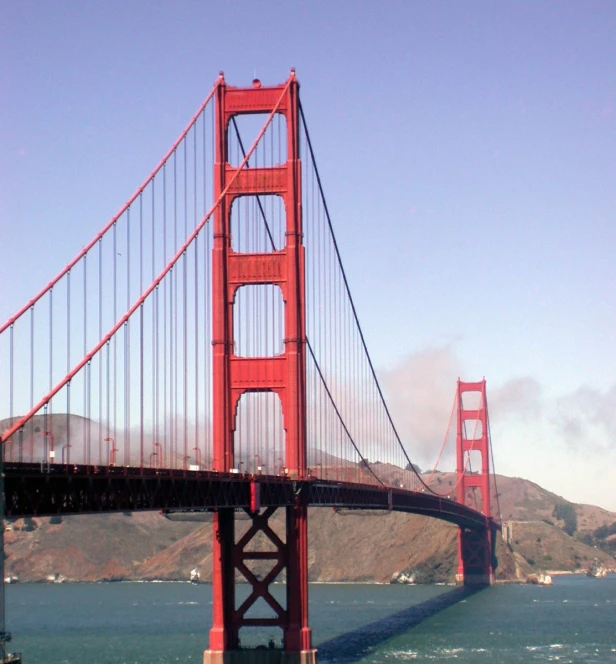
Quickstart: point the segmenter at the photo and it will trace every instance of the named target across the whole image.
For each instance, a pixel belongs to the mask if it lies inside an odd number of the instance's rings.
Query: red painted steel
[[[456,441],[457,463],[457,501],[463,505],[468,505],[471,500],[488,519],[491,515],[490,494],[490,443],[488,425],[488,411],[486,395],[486,378],[478,382],[457,382],[457,432]],[[457,580],[466,584],[480,583],[491,583],[493,579],[492,555],[493,535],[491,528],[467,529],[460,527],[458,542],[458,561]],[[479,403],[473,408],[464,408],[464,394],[473,393],[478,394]],[[481,457],[481,468],[471,468],[471,452],[478,452]]]
[[[306,398],[304,268],[299,147],[298,84],[293,71],[284,86],[239,88],[228,86],[221,77],[216,92],[216,139],[215,198],[220,201],[214,214],[213,281],[213,451],[215,471],[229,472],[236,467],[234,441],[238,403],[242,395],[249,392],[275,392],[281,401],[285,434],[285,472],[288,478],[306,478]],[[298,496],[293,506],[286,507],[286,544],[273,539],[267,523],[271,509],[261,514],[253,510],[251,531],[262,530],[277,547],[275,573],[261,581],[244,566],[246,537],[235,544],[234,510],[221,509],[214,515],[213,558],[213,626],[210,633],[210,662],[222,653],[238,649],[240,628],[253,623],[245,615],[248,605],[235,611],[235,570],[239,569],[252,587],[251,599],[264,598],[276,614],[267,621],[282,628],[285,651],[297,653],[311,650],[311,634],[308,623],[307,548],[307,497]],[[281,288],[284,305],[284,352],[276,357],[239,357],[234,354],[233,320],[235,299],[239,287],[270,283]],[[227,136],[231,119],[238,114],[281,113],[286,119],[287,143],[287,162],[281,165],[240,170],[229,165]],[[267,194],[283,197],[286,220],[285,246],[281,251],[247,254],[234,251],[231,244],[231,208],[236,197]],[[287,607],[283,610],[269,595],[268,587],[283,567],[287,568]],[[250,507],[258,508],[258,498],[253,494]]]

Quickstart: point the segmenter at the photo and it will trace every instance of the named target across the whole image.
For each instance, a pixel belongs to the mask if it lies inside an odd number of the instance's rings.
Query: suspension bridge
[[[12,517],[146,510],[213,512],[213,622],[203,662],[268,661],[316,662],[308,616],[308,506],[412,512],[448,521],[459,526],[458,580],[469,585],[493,582],[496,511],[485,381],[456,383],[454,409],[457,467],[454,484],[443,494],[433,476],[418,473],[395,427],[369,353],[341,259],[299,93],[294,70],[283,85],[232,87],[222,74],[184,131],[128,202],[56,277],[0,327],[0,446],[5,516]],[[240,630],[264,625],[281,629],[283,650],[241,649]],[[286,604],[269,594],[272,582],[286,578]],[[235,589],[239,578],[251,588],[247,600],[237,603]],[[269,521],[278,508],[286,512],[282,532]],[[253,613],[259,602],[268,608],[268,617]],[[236,522],[239,510],[247,514],[247,527]]]

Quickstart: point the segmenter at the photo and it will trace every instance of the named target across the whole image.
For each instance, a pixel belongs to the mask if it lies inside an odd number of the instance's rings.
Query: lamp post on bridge
[[[118,450],[115,446],[115,441],[112,437],[108,437],[103,440],[108,443],[108,466],[115,466],[115,454]]]
[[[68,443],[66,443],[62,448],[62,465],[65,465],[65,450],[66,452],[66,463],[68,463],[68,457],[69,453],[68,450],[73,446]]]
[[[152,461],[153,457],[157,457],[158,455],[158,453],[156,452],[152,452],[150,455],[150,467],[155,467],[157,466],[153,466]]]
[[[201,449],[197,446],[196,446],[192,448],[196,453],[196,466],[197,464],[199,470],[201,470]]]
[[[261,460],[261,458],[259,454],[254,454],[255,458],[257,461],[257,471],[260,475],[262,472],[262,470],[263,466]]]
[[[49,462],[50,463],[54,463],[55,461],[55,441],[53,432],[49,431],[45,431],[45,436],[49,436],[50,438]]]
[[[164,459],[162,446],[159,442],[154,442],[153,445],[154,448],[158,448],[158,467],[161,468],[164,466]]]

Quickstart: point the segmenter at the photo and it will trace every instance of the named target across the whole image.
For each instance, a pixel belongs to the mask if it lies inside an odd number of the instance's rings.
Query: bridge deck
[[[80,465],[58,465],[43,466],[39,464],[5,463],[4,468],[5,496],[5,513],[8,518],[125,511],[166,510],[214,510],[224,507],[251,509],[257,499],[260,506],[292,506],[299,495],[307,496],[308,504],[314,506],[359,509],[377,509],[415,513],[436,518],[469,528],[488,527],[493,521],[482,514],[455,501],[430,494],[389,487],[373,486],[313,478],[292,479],[286,476],[235,474],[185,470],[147,469],[132,467],[107,467]]]

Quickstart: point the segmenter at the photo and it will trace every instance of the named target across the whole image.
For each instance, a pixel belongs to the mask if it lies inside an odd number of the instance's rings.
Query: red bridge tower
[[[285,469],[290,477],[304,478],[306,474],[306,444],[304,248],[302,242],[302,223],[299,146],[298,83],[292,70],[289,80],[282,86],[262,87],[257,80],[250,89],[227,86],[222,75],[217,83],[215,196],[221,200],[214,217],[213,276],[213,433],[214,469],[225,473],[235,467],[234,444],[237,408],[240,397],[246,392],[274,392],[280,397],[285,434]],[[298,494],[294,506],[286,508],[286,542],[282,541],[267,523],[275,508],[260,510],[256,501],[249,516],[253,523],[246,533],[236,542],[234,509],[222,508],[213,514],[213,619],[209,648],[204,654],[204,664],[277,662],[313,664],[316,660],[308,624],[307,505],[305,497]],[[239,357],[234,354],[233,322],[234,302],[238,288],[257,284],[273,284],[281,289],[284,306],[284,353],[271,357]],[[239,168],[229,164],[227,140],[230,120],[235,116],[256,113],[282,114],[286,119],[287,162],[280,166]],[[233,250],[231,244],[231,207],[239,196],[277,195],[283,199],[286,218],[285,247],[268,253],[240,253]],[[282,629],[284,650],[240,649],[239,630],[250,626],[276,626]],[[269,585],[286,569],[286,608],[269,593]],[[253,574],[246,563],[253,560],[272,560],[272,570],[262,580]],[[238,571],[252,588],[249,596],[240,606],[236,605],[235,588]],[[274,617],[262,618],[248,617],[247,612],[261,597],[271,609]],[[254,537],[261,532],[268,541],[268,551],[254,551]]]
[[[491,517],[490,494],[490,444],[488,424],[488,412],[486,396],[486,382],[484,378],[481,382],[462,382],[458,379],[457,388],[457,470],[458,502],[479,510],[487,517]],[[458,568],[456,576],[457,581],[466,585],[479,585],[492,584],[494,580],[494,548],[495,543],[494,530],[490,528],[474,529],[460,527],[458,542]],[[474,393],[473,407],[465,407],[464,394]],[[479,457],[479,467],[471,466],[472,455]]]

